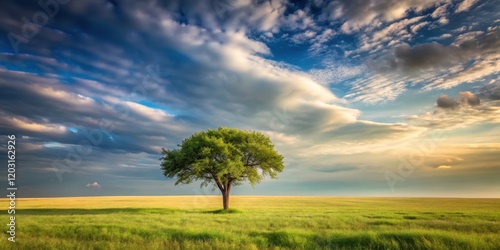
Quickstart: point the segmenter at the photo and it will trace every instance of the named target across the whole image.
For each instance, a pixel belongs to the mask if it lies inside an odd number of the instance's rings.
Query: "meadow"
[[[8,242],[6,233],[9,216],[5,210],[0,216],[4,232],[0,249],[472,249],[500,249],[500,199],[407,198],[359,198],[317,197],[231,196],[231,211],[221,212],[221,196],[184,196],[136,197],[30,198],[17,199],[16,222],[16,243]],[[0,206],[8,207],[6,199],[0,199]]]

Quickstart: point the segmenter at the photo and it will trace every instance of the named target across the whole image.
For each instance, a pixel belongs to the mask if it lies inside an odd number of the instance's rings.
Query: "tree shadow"
[[[184,210],[176,209],[150,208],[152,209],[134,208],[109,208],[87,209],[73,208],[69,209],[49,208],[38,208],[36,209],[17,209],[16,213],[20,215],[85,215],[108,214],[167,214],[180,213],[185,212]]]
[[[96,208],[98,209],[90,208],[89,209],[81,208],[37,208],[35,209],[17,209],[15,213],[22,215],[88,215],[111,214],[174,214],[178,213],[193,214],[236,214],[243,213],[243,211],[235,209],[230,209],[226,210],[222,209],[212,210],[203,210],[195,209],[191,210],[187,209],[154,208]]]
[[[203,211],[200,213],[211,214],[234,214],[243,213],[243,211],[235,209],[226,209],[228,210],[220,209],[216,209],[218,210]]]

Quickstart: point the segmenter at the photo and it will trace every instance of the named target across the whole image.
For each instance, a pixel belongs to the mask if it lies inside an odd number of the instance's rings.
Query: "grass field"
[[[217,196],[168,196],[164,197],[105,197],[18,199],[16,215],[16,243],[7,242],[7,230],[8,216],[6,210],[0,216],[4,231],[0,249],[401,249],[500,249],[500,199],[389,198],[282,197],[231,196],[231,206],[236,209],[228,213],[220,213],[221,198]],[[8,207],[6,199],[0,199],[1,207]]]

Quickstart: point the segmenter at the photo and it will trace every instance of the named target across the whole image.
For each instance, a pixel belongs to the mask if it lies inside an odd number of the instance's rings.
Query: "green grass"
[[[231,205],[234,209],[227,211],[220,210],[221,198],[212,196],[172,196],[168,197],[115,197],[28,199],[18,199],[16,219],[17,243],[7,242],[7,230],[8,216],[6,211],[0,215],[4,233],[0,249],[500,249],[500,199],[361,198],[303,197],[231,197]],[[8,207],[6,199],[0,199],[0,206]]]

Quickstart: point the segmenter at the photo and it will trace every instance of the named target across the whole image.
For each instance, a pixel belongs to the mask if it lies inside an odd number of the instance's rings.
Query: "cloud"
[[[91,183],[87,183],[86,186],[88,188],[101,188],[101,185],[99,183],[95,182]]]
[[[495,124],[500,123],[500,104],[497,100],[492,102],[484,103],[473,108],[462,108],[455,110],[451,110],[443,109],[432,112],[428,112],[423,114],[410,116],[408,119],[408,123],[418,127],[424,127],[434,129],[452,129],[463,128],[479,124]]]
[[[458,98],[451,98],[445,95],[441,96],[437,99],[437,109],[433,111],[417,115],[413,115],[407,118],[407,123],[417,127],[423,127],[433,129],[453,129],[464,128],[480,124],[495,124],[500,123],[500,102],[497,100],[489,100],[481,102],[480,101],[478,96],[468,91],[460,92],[460,93]]]
[[[467,44],[465,43],[468,42],[472,41],[476,39],[476,37],[481,37],[482,33],[483,34],[485,33],[482,31],[473,31],[471,32],[467,32],[460,34],[459,35],[455,37],[455,39],[452,44],[452,45],[459,46],[463,43],[463,44]]]
[[[417,45],[412,47],[406,44],[399,45],[394,49],[392,53],[373,60],[369,60],[368,66],[381,74],[391,74],[395,72],[403,77],[407,76],[412,80],[424,84],[423,89],[428,90],[436,88],[445,89],[459,85],[466,82],[472,82],[489,76],[493,76],[500,71],[500,44],[498,37],[500,33],[494,30],[485,34],[482,32],[469,32],[458,36],[452,45],[445,46],[436,42]]]
[[[314,80],[322,85],[327,86],[331,84],[335,84],[340,83],[346,80],[354,78],[360,75],[366,71],[366,67],[363,65],[346,66],[330,60],[323,61],[323,68],[318,68],[312,69],[307,72],[311,77]]]
[[[458,13],[462,12],[467,11],[478,1],[476,0],[463,0],[458,6],[455,12]]]
[[[438,169],[451,169],[452,167],[448,165],[441,165],[436,168]]]
[[[315,28],[315,22],[308,12],[300,9],[299,9],[295,11],[295,12],[284,17],[283,26],[290,29],[295,30],[303,30],[308,29]]]
[[[331,16],[333,18],[341,18],[345,20],[341,27],[342,32],[351,33],[377,22],[374,20],[379,20],[385,22],[390,22],[405,17],[410,9],[418,13],[424,10],[444,2],[448,2],[448,0],[435,1],[425,0],[383,1],[370,1],[358,0],[354,1],[348,0],[343,0],[332,3]]]
[[[139,116],[141,116],[153,122],[164,122],[170,120],[172,120],[173,116],[160,109],[153,108],[137,103],[128,101],[124,103],[129,107],[131,111],[136,113]]]
[[[441,17],[438,21],[439,24],[444,25],[448,24],[449,23],[449,19],[448,19],[445,17]]]
[[[406,45],[402,45],[395,48],[394,51],[393,56],[387,59],[387,64],[390,64],[392,69],[400,69],[407,72],[424,70],[427,69],[440,68],[464,62],[474,56],[485,56],[489,54],[496,54],[500,44],[497,38],[499,34],[495,32],[488,33],[487,35],[481,36],[482,32],[473,32],[458,37],[460,42],[455,45],[445,46],[435,42],[431,43],[417,45],[413,47]]]
[[[480,82],[494,76],[500,72],[500,52],[499,54],[495,54],[483,57],[485,58],[478,59],[469,65],[461,65],[456,68],[456,72],[445,74],[427,84],[424,88],[426,90],[435,89],[433,88],[444,89],[448,89],[459,85],[465,83],[471,83],[476,81]]]
[[[404,19],[402,20],[391,24],[379,31],[374,32],[372,37],[373,37],[374,42],[375,41],[386,39],[391,39],[387,36],[394,34],[396,34],[410,25],[418,22],[424,18],[424,16],[419,16],[408,19]],[[417,24],[420,25],[425,25],[425,22],[424,22]]]
[[[450,109],[458,107],[460,104],[459,102],[452,98],[450,98],[446,95],[441,95],[437,100],[437,105],[439,108]]]
[[[485,99],[492,100],[500,100],[500,81],[497,80],[499,79],[492,79],[490,83],[486,84],[487,85],[481,87],[478,91],[478,97]]]
[[[456,108],[460,106],[476,106],[480,104],[480,101],[478,96],[473,93],[469,91],[464,91],[466,92],[460,92],[459,95],[459,100],[452,98],[451,98],[446,95],[444,95],[440,96],[437,100],[437,107],[445,109],[452,109]]]
[[[173,141],[179,137],[175,131],[182,127],[193,129],[198,127],[217,126],[224,123],[249,124],[246,120],[252,120],[252,116],[238,114],[260,114],[271,111],[277,106],[286,105],[291,109],[306,108],[312,116],[325,117],[338,113],[342,119],[330,119],[327,123],[355,119],[357,111],[331,104],[339,100],[329,90],[304,75],[289,70],[270,60],[264,59],[259,55],[269,55],[269,48],[263,43],[248,37],[244,32],[230,30],[221,32],[219,26],[214,26],[214,31],[195,25],[184,25],[167,14],[172,5],[157,8],[149,5],[134,6],[138,8],[125,8],[123,14],[127,23],[111,13],[103,14],[109,22],[109,26],[102,26],[94,21],[104,17],[97,15],[83,29],[89,31],[89,36],[76,38],[84,42],[74,44],[67,39],[60,46],[65,61],[79,66],[52,72],[55,77],[51,78],[28,73],[29,67],[21,68],[27,72],[5,71],[3,84],[13,92],[20,92],[29,103],[14,106],[7,94],[3,100],[14,112],[29,117],[42,117],[62,126],[96,127],[103,118],[112,122],[115,128],[113,132],[115,141],[109,141],[99,145],[120,148],[135,140],[135,146],[151,152],[145,145],[157,143],[143,139],[148,136],[162,136]],[[267,2],[255,7],[260,17],[252,17],[257,29],[270,30],[274,21],[267,21],[268,11],[279,14],[280,2]],[[175,67],[168,79],[153,81],[144,66],[138,65],[134,61],[158,62],[160,66],[171,65]],[[71,4],[68,8],[78,17],[60,16],[68,22],[78,24],[73,18],[83,18],[82,13],[89,12],[100,3]],[[145,33],[140,39],[120,29],[109,32],[92,33],[92,31],[130,24],[134,22],[134,28]],[[174,62],[150,52],[160,50],[175,53],[187,59]],[[236,20],[249,5],[234,4],[227,25]],[[134,55],[122,53],[126,47],[134,47],[146,53]],[[41,67],[47,63],[39,61],[40,57],[26,57],[21,55],[25,61],[36,60],[35,64]],[[189,10],[185,15],[201,15],[197,8],[184,6]],[[237,115],[225,121],[212,118],[230,113]],[[324,36],[317,37],[319,43],[324,43],[331,32],[326,32]],[[254,125],[265,129],[270,124],[268,120]],[[5,55],[9,61],[19,60],[19,55]],[[45,109],[41,109],[36,116],[32,107],[40,107],[45,105]],[[137,84],[144,83],[145,79],[149,79],[147,85],[142,89]],[[151,50],[146,51],[142,44],[147,41]],[[210,26],[210,18],[204,16],[205,25]],[[148,99],[149,105],[142,104],[140,100]],[[325,126],[309,121],[310,126]],[[54,24],[58,27],[66,23],[61,21]],[[112,61],[118,61],[122,65],[112,65]],[[62,72],[73,77],[61,77]],[[106,50],[106,57],[98,47]],[[141,131],[135,130],[131,127],[141,127]],[[39,82],[32,86],[26,82]],[[35,49],[38,44],[28,44]],[[298,115],[295,122],[302,122]],[[43,36],[36,41],[44,41]],[[87,53],[79,54],[80,49]],[[74,83],[68,86],[67,81]],[[125,115],[120,110],[127,111]],[[60,54],[53,57],[60,58]]]
[[[462,54],[459,47],[451,46],[445,47],[437,43],[418,45],[414,47],[410,47],[409,45],[403,45],[399,46],[394,49],[394,65],[406,72],[423,70],[438,67],[444,67],[447,65],[452,65],[462,60]]]
[[[446,34],[441,35],[435,39],[437,39],[437,40],[450,38],[453,36],[451,34],[446,33]]]
[[[279,142],[277,145],[290,158],[296,161],[301,162],[306,159],[319,165],[318,158],[331,156],[333,161],[336,156],[353,156],[357,154],[376,154],[399,148],[403,144],[410,139],[419,136],[425,129],[415,127],[405,123],[381,123],[362,120],[359,120],[352,123],[348,123],[342,126],[337,126],[324,129],[322,133],[317,133],[301,134],[294,137],[286,137],[283,135],[270,134],[273,141]],[[311,150],[302,150],[307,147]],[[351,159],[355,162],[357,160]]]
[[[410,28],[412,33],[417,33],[418,31],[419,30],[425,26],[429,24],[429,22],[421,22],[421,23],[411,26],[411,28]]]
[[[82,141],[88,141],[88,133],[98,131],[103,122],[111,124],[112,130],[99,133],[100,142],[93,145],[92,155],[84,159],[75,172],[81,175],[88,175],[95,171],[116,175],[111,167],[132,161],[130,154],[147,154],[139,157],[155,159],[150,166],[156,165],[160,147],[173,147],[194,131],[223,125],[264,131],[279,130],[287,137],[305,137],[319,138],[337,128],[357,123],[361,111],[342,106],[346,103],[309,75],[289,68],[284,64],[268,59],[272,56],[269,46],[240,30],[221,30],[217,24],[213,30],[208,28],[211,21],[205,18],[203,26],[183,23],[160,8],[148,5],[137,6],[130,2],[124,2],[137,8],[124,9],[121,18],[111,13],[98,14],[86,22],[85,14],[100,5],[96,3],[82,6],[70,5],[68,10],[72,15],[61,15],[52,29],[63,30],[65,25],[77,27],[84,32],[73,35],[61,31],[67,38],[58,43],[58,50],[48,52],[42,49],[51,44],[43,34],[26,47],[34,56],[3,53],[2,57],[12,63],[19,62],[17,70],[0,69],[2,115],[0,121],[1,130],[7,132],[14,131],[34,137],[32,144],[58,143],[59,147],[42,147],[40,154],[50,150],[52,159],[44,159],[45,166],[51,166],[53,158],[64,162],[67,154]],[[326,30],[313,40],[315,44],[325,44],[333,34],[333,30]],[[290,115],[280,127],[272,122],[279,121],[282,108]],[[255,19],[255,29],[272,30],[273,21],[260,25]],[[341,77],[348,78],[360,71],[347,68]],[[8,122],[11,117],[24,122],[24,126],[14,126]],[[239,7],[235,4],[234,15],[241,15]],[[383,132],[371,133],[370,137],[383,136]],[[227,25],[238,21],[228,16]],[[169,75],[162,78],[159,71],[168,71]],[[368,129],[377,125],[363,123],[363,127]],[[192,8],[186,15],[196,15]],[[127,30],[137,30],[141,35],[135,34]],[[63,132],[59,133],[53,128],[63,128]],[[105,25],[99,22],[103,19],[107,20]],[[130,49],[138,53],[125,53]],[[39,69],[47,74],[38,74]],[[40,124],[31,127],[25,124]],[[349,131],[354,136],[360,133]]]
[[[489,30],[470,15],[460,14],[469,24],[459,31],[452,29],[458,22],[450,11],[457,6],[449,1],[364,1],[310,2],[303,5],[282,1],[150,1],[146,3],[127,0],[117,2],[91,0],[69,2],[30,42],[21,44],[17,55],[8,45],[0,54],[0,132],[23,135],[19,142],[25,149],[25,181],[49,195],[86,194],[77,180],[96,180],[106,176],[106,194],[172,194],[173,189],[161,190],[165,181],[157,169],[160,147],[173,148],[193,132],[222,125],[262,131],[271,136],[279,151],[284,153],[291,174],[285,173],[285,182],[307,175],[311,180],[342,177],[353,172],[364,177],[359,165],[376,169],[391,164],[400,146],[410,139],[418,139],[427,128],[446,128],[498,121],[498,108],[495,87],[477,89],[479,103],[470,93],[452,99],[461,104],[455,109],[438,109],[406,121],[389,116],[403,110],[420,109],[423,94],[415,90],[442,78],[432,88],[449,87],[462,80],[474,81],[496,70],[495,46],[494,25]],[[40,7],[27,1],[3,2],[0,11],[0,29],[4,34],[22,32],[21,16],[31,17]],[[92,148],[91,153],[64,175],[64,184],[53,185],[55,162],[65,163],[70,152],[78,152],[80,142],[88,141],[91,133],[101,139]],[[412,51],[416,47],[430,43],[427,36],[441,33],[433,6],[440,6],[442,18],[449,18],[449,35],[439,47]],[[372,60],[377,65],[383,65],[385,70],[373,72],[362,63],[368,57],[377,57],[389,51],[393,60]],[[440,51],[452,52],[457,47],[457,55],[438,54],[445,59],[429,56]],[[103,123],[110,124],[112,129],[95,134]],[[179,188],[180,192],[192,193],[191,187]],[[393,48],[402,48],[396,59]],[[95,182],[85,185],[94,189],[99,184]],[[10,45],[5,35],[0,42]],[[433,72],[438,68],[450,73]],[[407,98],[397,98],[407,91]],[[366,105],[384,103],[378,106]]]
[[[479,100],[478,96],[469,91],[464,91],[466,92],[460,92],[460,100],[463,105],[476,106],[480,104],[480,100]]]
[[[320,34],[314,37],[311,41],[312,44],[309,50],[313,55],[317,55],[322,52],[326,51],[328,47],[326,44],[336,35],[336,32],[332,29],[328,28],[323,30]]]
[[[366,77],[358,78],[352,81],[352,86],[348,93],[343,98],[357,102],[369,103],[372,104],[381,102],[385,102],[394,100],[402,93],[406,91],[406,86],[403,80],[397,80],[396,76],[392,75],[368,74]]]
[[[359,48],[354,53],[359,53],[368,51],[372,53],[383,49],[385,43],[388,43],[388,46],[401,43],[406,40],[410,39],[412,36],[407,32],[409,26],[411,31],[412,30],[416,31],[424,26],[426,22],[417,23],[425,17],[423,16],[415,16],[417,17],[408,18],[404,19],[394,22],[387,26],[378,30],[377,30],[370,34],[370,33],[361,36]],[[415,24],[414,27],[410,25]]]
[[[444,17],[446,13],[448,8],[449,8],[450,4],[443,4],[434,10],[431,15],[434,18],[439,18]]]

